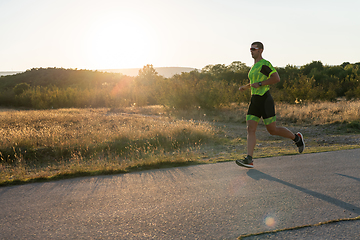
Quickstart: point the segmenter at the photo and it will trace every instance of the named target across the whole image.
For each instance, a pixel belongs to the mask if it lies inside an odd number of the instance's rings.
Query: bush
[[[81,70],[51,69],[34,69],[18,75],[1,78],[0,85],[2,92],[0,96],[0,105],[7,106],[26,107],[38,109],[50,108],[91,107],[109,107],[114,108],[121,107],[155,105],[159,104],[180,109],[190,109],[196,107],[207,109],[219,108],[234,102],[250,102],[250,91],[238,92],[239,86],[248,83],[247,74],[250,68],[240,62],[234,62],[227,66],[223,64],[205,66],[201,71],[197,70],[167,78],[158,75],[152,65],[145,65],[137,77],[131,77],[106,73]],[[271,93],[276,101],[293,103],[297,100],[308,101],[316,101],[320,100],[333,101],[339,98],[355,99],[360,98],[360,63],[353,64],[347,63],[337,66],[324,66],[320,61],[316,61],[299,68],[295,66],[287,66],[283,68],[277,68],[281,79],[280,83],[271,86]]]
[[[30,88],[30,85],[26,83],[20,83],[16,85],[13,89],[13,90],[15,94],[15,95],[19,95],[22,94],[22,93]]]

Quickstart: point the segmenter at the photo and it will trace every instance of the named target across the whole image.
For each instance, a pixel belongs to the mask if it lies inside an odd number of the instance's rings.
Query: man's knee
[[[256,132],[256,128],[258,128],[256,126],[248,125],[247,127],[247,131],[248,133],[252,133]]]
[[[277,135],[277,130],[276,126],[274,127],[267,126],[267,131],[268,131],[270,135]]]

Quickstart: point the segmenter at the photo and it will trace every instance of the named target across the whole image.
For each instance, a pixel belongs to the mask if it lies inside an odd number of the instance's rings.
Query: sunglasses
[[[255,48],[251,47],[250,50],[253,51],[258,50],[260,48]]]

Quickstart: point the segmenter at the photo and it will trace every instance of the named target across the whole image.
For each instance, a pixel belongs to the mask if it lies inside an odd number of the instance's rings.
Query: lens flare
[[[110,94],[114,97],[121,94],[125,95],[125,93],[130,91],[129,87],[131,84],[132,79],[130,77],[126,76],[120,81],[122,82],[117,83],[116,86],[112,89]]]
[[[274,228],[276,225],[276,221],[274,217],[272,216],[267,216],[266,218],[265,216],[264,222],[266,226],[270,228]]]

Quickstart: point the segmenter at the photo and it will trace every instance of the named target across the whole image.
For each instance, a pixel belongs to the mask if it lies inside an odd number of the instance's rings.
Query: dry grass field
[[[326,124],[331,124],[338,123],[360,121],[360,101],[341,101],[337,102],[325,102],[306,104],[293,105],[285,104],[278,104],[277,111],[280,118],[294,123],[303,124],[319,125]]]
[[[13,184],[86,175],[120,173],[144,169],[176,166],[195,163],[204,163],[234,160],[243,156],[246,152],[246,129],[245,116],[248,104],[234,105],[212,112],[195,109],[188,111],[178,111],[166,109],[161,106],[155,106],[140,108],[112,109],[67,109],[45,110],[22,110],[4,109],[0,110],[0,133],[1,137],[0,152],[0,185]],[[360,147],[360,101],[352,102],[343,102],[334,103],[282,104],[277,105],[278,124],[285,126],[294,132],[300,131],[304,134],[307,146],[306,153],[354,148]],[[257,133],[258,139],[254,158],[292,154],[296,154],[296,150],[291,141],[269,135],[261,123]]]

